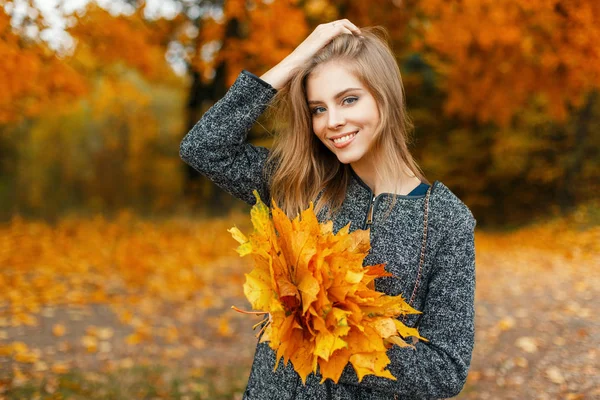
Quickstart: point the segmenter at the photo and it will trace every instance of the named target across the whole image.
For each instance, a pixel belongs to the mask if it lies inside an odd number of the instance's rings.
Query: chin
[[[338,161],[343,164],[350,164],[356,161],[354,158],[344,157],[342,158],[338,157]]]

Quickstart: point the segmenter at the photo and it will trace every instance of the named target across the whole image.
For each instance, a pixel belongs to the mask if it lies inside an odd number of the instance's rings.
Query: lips
[[[350,132],[345,134],[341,134],[334,137],[330,139],[335,147],[339,149],[347,146],[353,141],[356,136],[358,132],[359,131],[354,131],[356,132]],[[336,139],[345,138],[345,137],[349,137],[349,139],[347,139],[337,142],[333,141]]]
[[[334,136],[330,137],[329,139],[333,141],[333,140],[341,138],[345,136],[347,136],[359,132],[357,131],[351,131],[353,132],[348,132],[344,133]]]

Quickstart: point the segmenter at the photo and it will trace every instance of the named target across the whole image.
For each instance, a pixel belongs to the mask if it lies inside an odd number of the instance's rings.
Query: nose
[[[328,110],[328,128],[333,130],[337,129],[345,124],[345,119],[343,113],[339,111],[332,108]]]

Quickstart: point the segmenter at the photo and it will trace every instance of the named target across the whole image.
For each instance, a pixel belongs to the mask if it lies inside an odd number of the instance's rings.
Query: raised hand
[[[341,34],[351,34],[360,35],[360,29],[347,19],[343,19],[319,25],[315,29],[298,47],[283,60],[260,77],[276,89],[280,89],[290,79],[292,71],[296,68],[302,65],[311,59],[311,57],[326,45],[335,37]]]

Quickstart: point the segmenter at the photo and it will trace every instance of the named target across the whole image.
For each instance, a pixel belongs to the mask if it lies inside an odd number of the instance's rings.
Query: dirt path
[[[567,256],[523,248],[513,247],[490,252],[479,251],[477,255],[476,344],[471,370],[466,387],[459,398],[465,399],[600,399],[600,320],[597,315],[600,295],[600,265],[597,258]]]

